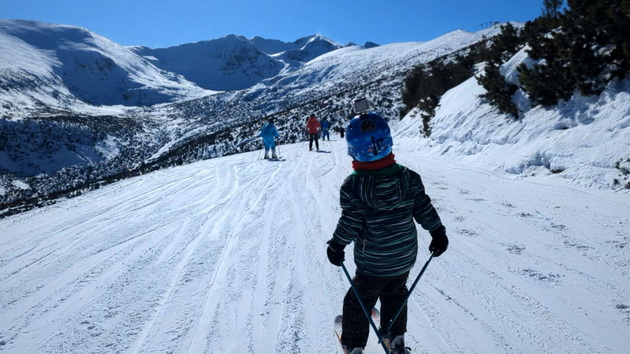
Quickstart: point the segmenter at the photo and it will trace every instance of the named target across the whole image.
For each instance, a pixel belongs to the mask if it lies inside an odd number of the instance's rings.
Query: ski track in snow
[[[156,353],[338,353],[340,348],[331,326],[349,286],[341,270],[327,263],[325,248],[339,218],[338,189],[351,168],[344,141],[322,142],[323,152],[309,152],[305,142],[279,147],[287,161],[256,160],[257,152],[236,155],[156,172],[123,181],[57,204],[0,220],[0,353],[101,353],[105,352]],[[410,299],[407,343],[415,353],[627,353],[627,335],[630,330],[630,294],[629,252],[630,206],[628,194],[585,189],[552,179],[509,179],[477,167],[451,165],[412,149],[414,143],[401,138],[394,149],[399,162],[419,172],[448,230],[452,245],[442,257],[434,259]],[[421,256],[411,275],[410,286],[428,255],[429,234],[419,227]],[[383,352],[371,333],[367,352]],[[354,273],[351,247],[346,248],[346,265]]]

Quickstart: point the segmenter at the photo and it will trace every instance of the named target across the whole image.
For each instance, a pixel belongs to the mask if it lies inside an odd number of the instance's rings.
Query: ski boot
[[[405,347],[404,339],[404,335],[398,335],[392,340],[390,342],[391,353],[394,354],[410,354],[411,352],[410,348],[409,347]]]
[[[359,347],[352,348],[348,348],[345,346],[343,346],[344,353],[349,354],[363,354],[363,348]]]

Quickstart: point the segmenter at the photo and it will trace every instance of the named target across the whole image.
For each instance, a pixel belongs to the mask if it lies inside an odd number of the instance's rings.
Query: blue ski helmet
[[[386,121],[378,115],[371,112],[367,112],[354,117],[348,124],[346,138],[348,145],[348,154],[360,162],[369,162],[378,160],[385,157],[391,153],[393,144],[390,129]]]

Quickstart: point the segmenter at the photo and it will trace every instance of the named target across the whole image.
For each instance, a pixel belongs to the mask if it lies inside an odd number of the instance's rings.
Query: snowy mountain
[[[290,50],[300,49],[298,41],[300,40],[290,43],[274,39],[267,39],[259,36],[255,36],[248,41],[262,52],[272,55]]]
[[[293,44],[299,48],[290,49],[280,53],[276,53],[275,57],[286,62],[286,63],[295,65],[295,62],[300,63],[306,63],[322,55],[335,50],[341,48],[342,46],[320,35],[314,35],[316,36],[302,38],[293,43]]]
[[[292,43],[288,43],[256,37],[250,40],[242,36],[230,35],[218,39],[160,49],[152,49],[144,47],[130,47],[133,51],[149,60],[156,66],[164,70],[178,74],[201,87],[211,90],[224,91],[246,89],[266,79],[276,76],[285,68],[298,66],[328,52],[338,49],[340,45],[322,36],[317,35],[299,39]]]
[[[260,143],[257,139],[260,118],[272,114],[284,129],[283,142],[295,142],[304,138],[301,126],[303,117],[312,112],[328,117],[338,124],[350,113],[352,102],[357,96],[367,96],[389,118],[397,118],[400,102],[399,91],[406,72],[416,64],[461,50],[487,36],[498,33],[498,27],[476,33],[455,32],[426,43],[402,43],[368,49],[352,46],[335,49],[338,45],[321,36],[306,37],[280,49],[286,50],[269,56],[242,38],[231,36],[219,40],[180,46],[164,52],[181,51],[180,63],[186,63],[190,53],[212,45],[219,47],[232,58],[236,48],[248,48],[244,57],[252,53],[262,62],[271,58],[284,63],[285,68],[277,75],[262,81],[247,89],[220,93],[202,90],[187,81],[193,88],[189,101],[143,108],[89,105],[75,98],[67,88],[68,102],[59,103],[52,94],[46,97],[51,104],[42,104],[39,110],[25,104],[0,106],[4,119],[0,120],[0,128],[6,137],[4,148],[0,153],[0,164],[4,172],[0,177],[3,204],[27,200],[29,204],[72,191],[91,189],[96,185],[165,167],[258,148]],[[113,44],[105,48],[120,50],[129,61],[145,63],[147,72],[153,73],[159,70],[149,60],[137,54],[143,48],[124,48]],[[57,42],[66,42],[66,31],[87,32],[83,29],[45,24],[34,24],[35,31],[39,28],[53,38],[56,32],[64,35]],[[34,55],[55,62],[51,52],[28,45],[22,56]],[[10,102],[16,85],[8,84],[0,96]],[[12,28],[27,26],[25,22],[5,21],[5,32]],[[57,67],[49,63],[47,67],[59,84],[58,92],[64,89],[64,82],[53,74]],[[49,85],[38,84],[34,86],[49,93]],[[5,40],[24,42],[14,36],[6,35]],[[25,73],[27,68],[21,71],[8,67],[14,72]],[[30,93],[18,90],[23,98]],[[307,62],[297,62],[322,54]],[[20,75],[14,76],[21,86]],[[41,137],[33,141],[32,136]]]
[[[379,44],[369,41],[368,41],[362,46],[367,49],[368,49],[372,48],[380,46],[379,45]]]
[[[2,74],[0,78],[0,103],[3,108],[3,114],[19,114],[30,109],[63,109],[86,105],[95,106],[147,106],[210,94],[179,76],[159,69],[130,50],[85,29],[77,27],[21,20],[0,20],[0,70]]]
[[[281,63],[259,50],[246,39],[240,36],[231,35],[226,37],[214,40],[182,45],[163,49],[152,49],[144,47],[137,47],[131,48],[137,53],[152,61],[157,66],[165,70],[180,74],[201,87],[217,90],[236,90],[249,87],[265,78],[277,75],[283,67]]]

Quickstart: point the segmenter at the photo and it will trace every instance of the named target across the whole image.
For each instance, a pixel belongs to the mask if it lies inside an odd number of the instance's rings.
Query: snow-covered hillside
[[[281,53],[277,53],[275,57],[294,67],[302,63],[308,62],[322,55],[333,51],[342,47],[341,45],[321,35],[313,35],[315,36],[302,38],[294,43],[300,47],[295,49],[287,50]]]
[[[179,74],[203,88],[221,91],[245,89],[267,78],[277,75],[285,67],[282,63],[257,48],[242,36],[231,35],[223,38],[166,48],[154,49],[143,47],[134,47],[130,49],[151,61],[155,65],[165,70]]]
[[[160,168],[258,148],[259,142],[256,138],[261,118],[271,115],[288,134],[283,137],[283,142],[295,142],[304,138],[302,126],[303,118],[314,112],[341,126],[350,112],[351,102],[358,97],[368,97],[386,118],[397,118],[401,102],[400,93],[405,75],[414,65],[462,50],[488,36],[498,33],[499,28],[490,28],[477,33],[454,32],[426,43],[400,43],[367,49],[357,46],[350,46],[334,50],[338,45],[321,36],[303,37],[272,56],[283,63],[285,67],[279,74],[244,90],[219,93],[172,104],[122,110],[120,106],[90,106],[71,95],[59,96],[65,84],[58,80],[59,86],[39,82],[33,85],[20,74],[14,77],[16,82],[7,84],[0,93],[9,103],[0,107],[0,132],[5,138],[4,150],[0,150],[1,171],[0,180],[0,202],[33,204],[64,191],[88,190],[103,182]],[[68,43],[67,32],[83,34],[89,39],[61,46],[83,49],[96,41],[88,38],[97,37],[81,28],[16,21],[5,21],[12,27],[26,26],[34,34],[40,28],[44,35],[60,43]],[[30,44],[10,60],[17,62],[21,56],[35,58],[31,75],[41,75],[35,70],[36,62],[41,61],[46,65],[36,66],[54,78],[55,52],[40,50]],[[146,64],[148,73],[157,69],[131,50],[109,43],[126,58]],[[180,63],[186,63],[186,56],[199,51],[211,43],[181,46]],[[252,48],[234,37],[216,43],[234,42],[228,48]],[[34,86],[42,96],[38,96],[39,110],[29,104]],[[299,52],[301,61],[320,55],[308,62],[289,62],[288,57]],[[78,139],[67,134],[64,130],[80,132]],[[270,41],[258,42],[271,51]],[[7,37],[23,43],[17,36]],[[95,52],[107,52],[104,48]]]
[[[0,20],[0,101],[3,115],[19,114],[30,109],[64,109],[87,104],[94,106],[145,106],[202,96],[211,94],[179,76],[158,69],[147,61],[130,50],[83,28],[23,20]]]
[[[304,140],[303,119],[312,113],[327,118],[336,126],[343,126],[351,113],[352,100],[365,96],[384,117],[396,122],[402,107],[401,93],[406,76],[414,66],[465,52],[471,46],[500,32],[499,25],[473,33],[456,31],[427,42],[397,43],[369,48],[352,45],[338,48],[336,43],[317,35],[288,43],[258,38],[249,40],[235,36],[160,50],[153,62],[171,62],[175,71],[196,67],[190,75],[197,80],[219,80],[214,75],[221,71],[195,64],[205,55],[214,55],[218,66],[234,60],[233,80],[245,80],[248,73],[257,72],[246,85],[262,80],[245,89],[219,93],[202,89],[189,81],[175,90],[189,99],[169,104],[159,104],[148,107],[94,106],[77,99],[66,85],[80,79],[60,79],[55,70],[68,70],[58,53],[75,53],[68,57],[79,58],[86,52],[111,55],[111,61],[148,85],[131,91],[148,90],[161,82],[158,73],[171,77],[183,78],[159,69],[134,51],[152,58],[149,48],[123,48],[81,28],[19,21],[4,21],[0,33],[13,33],[2,38],[14,51],[0,49],[5,58],[3,71],[12,75],[1,77],[0,135],[0,213],[13,213],[41,204],[43,200],[85,192],[112,181],[162,168],[259,148],[258,131],[265,117],[272,117],[286,134],[281,137],[282,144]],[[552,174],[569,179],[581,185],[615,189],[625,194],[630,189],[630,112],[627,81],[615,82],[597,98],[576,96],[557,107],[532,109],[525,95],[516,95],[523,119],[514,120],[498,112],[478,97],[484,91],[473,78],[445,93],[432,124],[432,137],[420,140],[422,148],[451,161],[464,161],[502,174],[506,172],[517,177]],[[512,81],[516,80],[516,66],[527,59],[526,51],[520,51],[501,70]],[[422,134],[413,110],[401,123],[410,138]],[[98,89],[86,95],[98,96],[102,88],[105,100],[112,91],[93,84]],[[104,71],[96,70],[97,76],[86,75],[85,83],[94,82]],[[274,69],[263,74],[257,70],[267,66]],[[90,65],[78,65],[89,72]],[[277,70],[277,75],[263,79]]]
[[[266,79],[276,76],[283,70],[299,67],[300,65],[328,52],[338,49],[340,45],[320,35],[316,35],[299,39],[292,43],[264,39],[260,37],[255,37],[249,40],[242,36],[230,35],[222,38],[166,48],[153,49],[145,47],[131,47],[132,50],[148,59],[156,66],[167,71],[181,75],[201,87],[212,90],[222,91],[246,89]]]
[[[541,174],[545,176],[553,175],[571,180],[578,185],[589,187],[630,191],[630,80],[614,81],[599,96],[585,97],[578,94],[554,108],[526,107],[529,103],[523,95],[516,95],[518,103],[524,110],[522,118],[515,120],[501,114],[479,97],[485,92],[474,77],[444,94],[433,119],[430,138],[422,140],[422,148],[445,160],[468,163],[501,173],[523,178]],[[416,136],[422,127],[421,118],[417,117],[418,111],[412,111],[400,124],[406,135],[412,137]],[[515,80],[516,67],[528,57],[522,51],[502,67],[507,77]]]
[[[261,161],[256,151],[163,170],[112,184],[82,196],[0,220],[0,352],[17,353],[171,352],[178,353],[338,353],[340,348],[332,329],[333,318],[341,312],[342,299],[348,285],[340,269],[329,264],[324,250],[339,217],[338,193],[340,185],[351,170],[345,142],[334,136],[334,141],[322,143],[323,152],[309,152],[306,143],[279,146],[286,161]],[[394,129],[396,160],[419,172],[449,232],[450,249],[432,261],[410,300],[407,344],[417,353],[625,353],[630,325],[630,293],[629,254],[630,205],[627,194],[577,187],[565,179],[536,176],[524,180],[508,178],[466,162],[448,162],[424,148],[422,139],[405,137],[405,125]],[[421,258],[411,274],[413,280],[428,254],[429,235],[420,228]],[[382,353],[372,333],[367,353]],[[348,248],[346,265],[353,271],[352,252]]]

